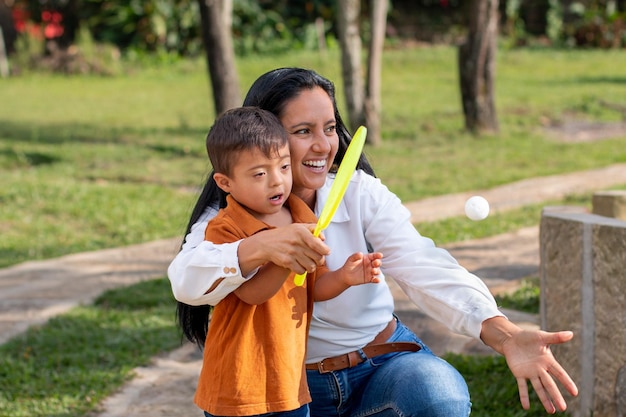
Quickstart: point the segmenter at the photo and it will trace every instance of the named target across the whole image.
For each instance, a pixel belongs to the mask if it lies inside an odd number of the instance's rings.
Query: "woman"
[[[214,305],[236,288],[252,273],[263,274],[263,264],[271,262],[299,273],[312,270],[324,260],[332,270],[345,258],[345,252],[375,251],[384,253],[383,274],[392,277],[419,307],[457,332],[478,338],[504,356],[517,381],[523,408],[530,407],[526,383],[529,379],[546,409],[550,413],[567,408],[555,379],[573,395],[577,395],[577,387],[551,354],[549,344],[568,342],[573,335],[569,332],[525,331],[507,320],[498,310],[494,300],[483,282],[460,266],[445,250],[435,247],[431,240],[419,235],[410,222],[410,214],[376,177],[363,155],[343,200],[331,224],[326,230],[324,243],[310,236],[311,225],[295,225],[263,232],[231,245],[215,245],[202,241],[206,222],[224,201],[209,180],[193,212],[184,245],[168,271],[175,297],[179,300],[179,318],[186,337],[203,344],[208,318],[208,304]],[[471,409],[465,381],[454,368],[431,353],[427,346],[393,315],[393,299],[387,285],[382,282],[377,285],[351,288],[335,299],[315,304],[307,348],[307,379],[313,400],[311,407],[311,416],[468,416]],[[294,182],[292,192],[304,200],[319,215],[332,184],[331,161],[340,162],[351,139],[338,113],[332,83],[311,70],[284,67],[262,75],[251,88],[243,104],[261,107],[276,114],[289,134]],[[391,342],[411,342],[394,352]],[[422,348],[416,351],[410,348],[416,343]]]

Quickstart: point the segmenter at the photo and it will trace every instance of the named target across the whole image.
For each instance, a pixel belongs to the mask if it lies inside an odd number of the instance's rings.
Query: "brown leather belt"
[[[359,350],[333,357],[324,359],[318,363],[306,364],[306,370],[317,370],[322,373],[341,370],[353,367],[363,362],[366,358],[370,358],[381,355],[394,352],[407,351],[417,352],[421,349],[420,345],[414,342],[397,342],[385,343],[396,329],[396,321],[395,316],[389,323],[374,339],[374,340]]]

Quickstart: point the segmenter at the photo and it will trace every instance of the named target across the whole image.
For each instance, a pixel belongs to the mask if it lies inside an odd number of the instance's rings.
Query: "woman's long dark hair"
[[[336,129],[339,139],[338,150],[334,160],[334,167],[339,165],[344,156],[350,141],[351,137],[339,113],[335,97],[335,88],[332,82],[311,70],[300,68],[279,68],[268,72],[262,75],[253,83],[244,101],[243,106],[256,106],[271,112],[280,118],[286,104],[297,96],[304,90],[310,90],[318,87],[323,89],[330,97],[333,105],[336,122]],[[206,339],[212,306],[207,305],[199,306],[191,306],[178,301],[177,308],[178,322],[186,338],[202,348]],[[191,231],[191,227],[197,222],[208,207],[223,208],[226,204],[226,195],[215,183],[211,172],[194,208],[187,226],[186,235]],[[356,167],[375,177],[374,171],[363,153]]]

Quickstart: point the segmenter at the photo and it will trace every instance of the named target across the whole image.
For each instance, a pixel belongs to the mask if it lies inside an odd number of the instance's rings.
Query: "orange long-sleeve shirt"
[[[307,336],[313,305],[313,290],[315,274],[309,274],[303,286],[295,286],[292,273],[277,293],[268,301],[259,305],[246,304],[232,292],[214,307],[205,344],[203,365],[195,397],[195,403],[202,409],[214,415],[241,416],[293,410],[311,401],[306,380],[306,372],[304,366]],[[206,239],[218,244],[235,241],[272,227],[256,219],[228,195],[227,206],[208,224],[205,234]],[[287,202],[294,222],[316,223],[317,219],[308,206],[296,196],[291,195]]]

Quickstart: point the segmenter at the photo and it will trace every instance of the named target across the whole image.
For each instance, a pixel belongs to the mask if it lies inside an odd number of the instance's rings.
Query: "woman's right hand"
[[[298,274],[302,274],[306,271],[310,273],[314,272],[316,268],[325,262],[325,256],[330,253],[329,247],[320,238],[314,237],[312,233],[316,224],[295,223],[290,225],[260,232],[244,239],[240,244],[238,250],[238,257],[242,275],[247,275],[256,268],[268,262],[272,262],[276,265],[290,270]]]

